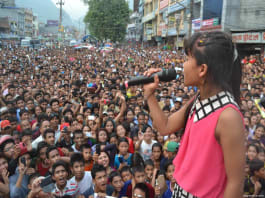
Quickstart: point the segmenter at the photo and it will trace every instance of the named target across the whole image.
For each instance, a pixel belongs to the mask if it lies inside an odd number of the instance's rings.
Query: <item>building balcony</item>
[[[146,15],[142,18],[142,23],[145,23],[149,21],[154,19],[155,17],[155,12],[154,11]]]
[[[26,22],[25,25],[25,26],[29,27],[33,27],[33,23]]]

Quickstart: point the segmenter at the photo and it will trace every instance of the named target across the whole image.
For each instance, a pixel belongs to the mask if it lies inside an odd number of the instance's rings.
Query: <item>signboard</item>
[[[196,19],[192,20],[192,29],[193,31],[198,30],[199,30],[201,25],[201,21],[199,17],[198,19]]]
[[[162,34],[161,35],[162,37],[166,37],[167,33],[167,25],[166,27],[162,29]]]
[[[158,36],[160,36],[165,37],[166,35],[167,29],[167,25],[164,23],[160,23],[158,27]]]
[[[211,27],[219,25],[219,18],[214,18],[210,19],[204,20],[202,22],[202,26],[205,27]]]
[[[265,44],[264,32],[246,32],[244,33],[236,33],[232,34],[233,41],[237,43],[260,43],[264,42]]]
[[[168,23],[172,25],[173,24],[174,24],[176,20],[174,16],[169,16],[169,18]]]
[[[161,10],[168,6],[169,2],[169,0],[161,0],[160,3],[160,10]]]
[[[153,33],[152,24],[146,24],[146,34],[148,35]]]
[[[177,31],[176,28],[172,28],[168,29],[167,35],[169,36],[173,36],[177,35]]]
[[[57,20],[47,20],[47,26],[50,27],[54,27],[59,25],[59,21]]]
[[[151,40],[152,39],[151,35],[147,35],[147,40]]]
[[[265,43],[265,32],[263,32],[262,35],[262,43]],[[264,49],[265,51],[265,48]],[[265,57],[265,54],[264,55]]]
[[[180,13],[176,13],[175,16],[175,18],[176,20],[180,20],[181,18],[181,14]]]

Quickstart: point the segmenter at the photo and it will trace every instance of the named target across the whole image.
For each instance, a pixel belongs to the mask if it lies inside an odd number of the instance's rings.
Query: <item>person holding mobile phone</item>
[[[44,192],[42,187],[40,185],[45,178],[43,176],[39,176],[39,174],[37,173],[35,173],[29,176],[29,182],[28,187],[30,191],[27,197],[28,198],[54,198],[54,197],[51,192]]]
[[[19,157],[19,161],[18,166],[14,175],[12,175],[9,179],[10,197],[25,198],[28,193],[28,181],[29,175],[35,173],[35,169],[28,167],[30,166],[31,158],[30,154],[28,153],[26,153]]]
[[[124,136],[123,138],[119,138],[118,141],[117,147],[119,151],[118,154],[115,155],[114,167],[117,169],[121,169],[124,166],[128,165],[130,166],[132,162],[132,154],[128,152],[129,147],[129,143],[127,139]]]

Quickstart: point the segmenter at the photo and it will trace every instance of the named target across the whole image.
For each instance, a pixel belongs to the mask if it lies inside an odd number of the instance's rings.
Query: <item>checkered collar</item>
[[[195,111],[195,114],[193,122],[196,122],[206,117],[213,112],[222,107],[228,104],[232,104],[238,107],[238,104],[236,103],[232,94],[226,91],[222,91],[215,95],[201,101],[200,100],[200,94],[195,98],[194,102],[189,114],[189,117],[191,117]]]

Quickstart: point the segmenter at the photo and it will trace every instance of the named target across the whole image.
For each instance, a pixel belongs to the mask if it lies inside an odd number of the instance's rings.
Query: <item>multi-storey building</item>
[[[236,43],[241,55],[252,53],[263,53],[265,44],[265,25],[264,21],[265,9],[265,1],[263,0],[250,1],[246,0],[231,1],[227,0],[219,0],[214,3],[210,0],[202,0],[201,16],[201,20],[200,27],[197,31],[205,31],[220,30],[228,32],[232,34],[233,38]]]
[[[26,8],[24,8],[25,16],[25,36],[28,37],[32,37],[33,35],[33,14],[32,9]]]
[[[127,34],[126,39],[133,42],[137,42],[140,41],[141,35],[141,23],[140,14],[137,12],[133,12],[130,16],[130,22],[127,27]]]
[[[2,6],[11,7],[15,7],[15,0],[0,0],[0,8]]]
[[[132,8],[133,13],[130,16],[130,21],[127,27],[127,29],[126,40],[132,43],[132,44],[136,44],[142,41],[142,29],[143,31],[141,20],[142,20],[143,12],[143,4],[144,6],[143,0],[133,0],[133,10]]]
[[[248,50],[250,49],[258,51],[264,51],[265,35],[265,25],[264,21],[265,9],[264,11],[265,4],[264,0],[251,1],[245,0],[229,1],[231,0],[148,0],[144,0],[144,15],[142,18],[142,23],[144,28],[143,35],[144,41],[150,45],[166,43],[178,48],[182,48],[184,37],[196,32],[220,30],[232,33],[233,38],[241,50]]]
[[[10,31],[8,37],[13,38],[18,38],[23,37],[24,29],[24,11],[20,9],[15,7],[11,7],[3,6],[4,7],[0,8],[0,17],[6,17],[8,18],[8,22],[10,27]]]
[[[157,23],[156,19],[158,11],[158,0],[145,0],[144,5],[144,15],[142,19],[143,27],[144,31],[143,32],[143,41],[147,41],[150,45],[155,44],[155,41],[153,37],[157,36],[156,35],[156,31]]]

